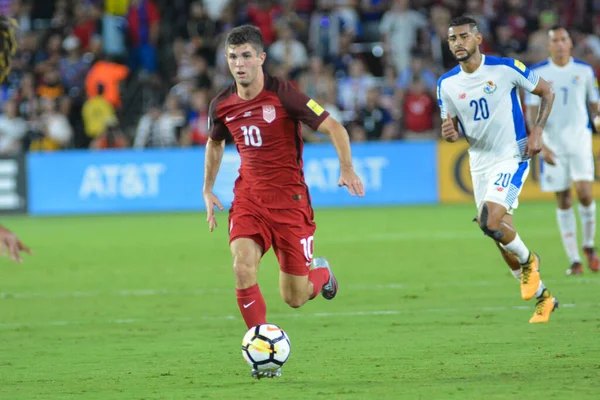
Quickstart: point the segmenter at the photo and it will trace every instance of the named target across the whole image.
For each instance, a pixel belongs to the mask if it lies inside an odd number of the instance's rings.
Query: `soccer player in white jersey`
[[[600,132],[600,119],[598,115],[599,97],[597,83],[594,71],[590,65],[572,58],[571,53],[573,45],[567,29],[557,26],[550,29],[548,47],[551,57],[547,60],[533,66],[532,70],[549,82],[554,87],[557,97],[542,136],[543,146],[541,153],[541,190],[548,192],[554,192],[558,203],[557,220],[563,244],[570,262],[567,274],[580,275],[583,271],[578,245],[576,217],[572,207],[571,186],[574,184],[579,201],[578,209],[583,233],[583,251],[587,258],[589,268],[594,272],[598,272],[600,261],[594,247],[596,221],[596,207],[592,193],[592,183],[594,179],[594,158],[592,150],[592,135],[589,117]],[[527,109],[527,122],[532,128],[538,111],[539,97],[527,95],[526,99]]]
[[[530,323],[547,322],[553,310],[558,307],[558,302],[544,285],[539,274],[540,257],[529,250],[517,233],[513,225],[512,212],[518,205],[518,197],[529,170],[529,158],[542,150],[542,131],[551,110],[554,99],[554,92],[551,86],[518,60],[483,55],[478,48],[483,39],[474,20],[467,17],[460,17],[451,21],[448,32],[448,44],[459,65],[442,76],[438,82],[438,100],[442,116],[442,136],[446,141],[455,142],[463,135],[470,145],[469,152],[470,167],[475,200],[478,210],[477,222],[484,233],[495,241],[512,273],[521,283],[521,295],[524,300],[537,299],[536,308]],[[541,97],[540,107],[535,126],[528,138],[518,93],[518,87]]]

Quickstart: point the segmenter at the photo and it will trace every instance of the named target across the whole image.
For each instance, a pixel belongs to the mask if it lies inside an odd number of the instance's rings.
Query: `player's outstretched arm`
[[[361,197],[365,194],[364,186],[361,180],[354,171],[351,154],[350,142],[348,133],[344,127],[329,115],[319,126],[317,130],[318,131],[328,135],[334,146],[338,155],[340,163],[340,178],[338,182],[338,186],[346,186],[352,196],[357,195]]]
[[[27,246],[22,243],[16,235],[6,228],[0,224],[0,250],[2,255],[8,254],[11,260],[21,263],[22,261],[21,254],[21,250],[29,254],[32,254],[32,252]]]
[[[533,128],[530,132],[525,149],[524,154],[525,157],[531,157],[535,154],[539,153],[542,149],[542,133],[551,111],[555,96],[555,92],[550,84],[542,78],[540,77],[536,87],[532,92],[534,94],[540,97],[541,99],[538,111]]]
[[[216,195],[212,192],[220,166],[225,147],[225,140],[217,141],[209,138],[206,145],[205,160],[203,195],[207,213],[207,221],[209,225],[209,230],[212,232],[217,225],[214,213],[214,209],[215,205],[220,211],[224,209]]]

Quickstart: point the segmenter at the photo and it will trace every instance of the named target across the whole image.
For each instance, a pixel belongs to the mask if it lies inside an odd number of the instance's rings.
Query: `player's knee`
[[[301,306],[305,304],[305,300],[297,298],[294,298],[286,300],[286,304],[292,308],[296,309],[301,307]]]
[[[566,210],[571,208],[572,206],[572,199],[570,189],[562,192],[559,192],[556,194],[557,198],[558,207],[561,209]]]
[[[306,296],[302,296],[296,293],[295,293],[285,292],[287,293],[282,293],[283,299],[286,304],[292,308],[299,308],[306,303],[307,300]]]
[[[478,222],[480,228],[484,234],[490,237],[496,241],[499,241],[505,235],[501,229],[501,222],[502,216],[498,213],[491,213],[489,208],[487,204],[484,204],[481,211]]]
[[[587,207],[591,205],[593,201],[593,196],[592,198],[591,192],[589,195],[580,197],[580,204],[584,206],[585,207]]]
[[[256,279],[256,267],[249,259],[241,257],[234,257],[233,266],[234,273],[238,284],[243,284]]]
[[[593,198],[591,190],[591,188],[586,188],[584,189],[580,189],[578,195],[579,200],[580,204],[586,207],[588,207],[593,202]]]

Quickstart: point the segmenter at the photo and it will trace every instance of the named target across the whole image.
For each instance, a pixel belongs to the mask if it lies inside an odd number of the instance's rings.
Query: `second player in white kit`
[[[483,233],[493,239],[513,274],[521,283],[521,295],[524,300],[537,298],[536,309],[530,323],[547,322],[553,310],[558,306],[558,302],[542,282],[539,273],[540,257],[528,249],[515,230],[511,214],[518,204],[518,196],[528,173],[530,157],[542,150],[542,131],[552,108],[554,93],[551,86],[518,60],[487,56],[480,53],[479,48],[482,38],[475,21],[468,17],[460,17],[451,21],[448,33],[449,46],[459,65],[441,77],[438,82],[438,101],[442,115],[442,137],[450,143],[460,139],[460,131],[469,143],[469,159],[475,199],[478,210],[477,222]],[[542,98],[534,129],[528,137],[519,97],[519,87]]]
[[[577,275],[583,272],[577,240],[576,221],[571,198],[571,186],[574,184],[579,200],[579,213],[583,229],[583,250],[588,259],[589,268],[593,271],[598,271],[600,262],[594,248],[596,208],[592,193],[592,183],[594,179],[594,157],[592,149],[592,134],[591,119],[599,128],[598,107],[599,97],[596,77],[593,68],[588,64],[571,57],[572,42],[566,29],[557,26],[550,29],[548,47],[551,57],[547,60],[533,66],[532,69],[555,87],[556,99],[542,136],[543,142],[540,183],[543,191],[556,193],[558,206],[557,219],[563,243],[571,264],[568,273]],[[526,95],[528,124],[532,127],[539,104],[539,97]]]

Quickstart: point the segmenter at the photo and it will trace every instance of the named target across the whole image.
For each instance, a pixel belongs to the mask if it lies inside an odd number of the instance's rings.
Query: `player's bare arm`
[[[357,175],[354,170],[352,162],[350,143],[349,136],[345,128],[338,122],[334,119],[328,116],[319,126],[318,131],[327,134],[334,145],[339,158],[340,164],[340,178],[338,184],[340,186],[346,186],[352,196],[357,195],[361,197],[365,194],[364,186],[361,180]]]
[[[530,157],[538,153],[542,150],[542,133],[551,111],[555,96],[554,90],[550,84],[542,78],[540,78],[536,87],[532,93],[540,97],[541,99],[538,111],[533,128],[530,132],[523,156]]]
[[[445,118],[442,122],[442,137],[445,141],[450,142],[455,142],[459,140],[460,136],[458,132],[458,122],[457,117],[451,117],[449,113],[447,113]]]
[[[539,111],[539,106],[537,105],[527,105],[526,110],[526,120],[527,128],[531,131],[534,129]]]
[[[539,111],[539,106],[535,105],[528,105],[526,111],[526,119],[527,125],[530,131],[532,131],[536,124],[537,118]],[[542,142],[542,149],[540,155],[545,162],[551,165],[556,165],[556,157],[554,153],[546,146]]]
[[[10,259],[22,264],[21,251],[25,252],[28,254],[32,254],[32,252],[27,246],[23,244],[17,236],[12,232],[0,224],[0,251],[2,255],[8,255]]]
[[[225,140],[218,141],[209,138],[206,145],[204,178],[203,193],[207,214],[207,221],[209,225],[209,230],[212,232],[217,225],[214,213],[214,207],[216,206],[219,210],[223,210],[224,208],[215,194],[212,192],[220,166],[225,147]]]

